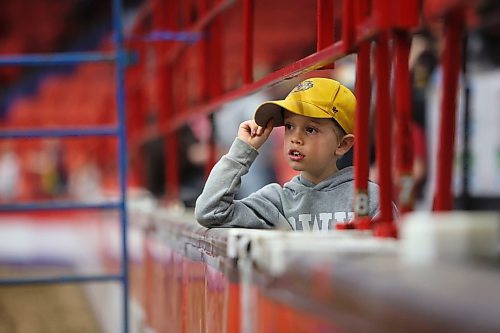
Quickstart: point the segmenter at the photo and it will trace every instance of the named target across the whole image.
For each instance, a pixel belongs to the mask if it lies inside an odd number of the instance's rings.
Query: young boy
[[[207,227],[235,227],[295,230],[326,230],[335,229],[335,223],[346,223],[354,217],[352,205],[354,194],[353,167],[348,167],[338,171],[336,161],[354,146],[354,118],[357,101],[351,91],[337,81],[326,78],[310,78],[302,82],[293,89],[284,100],[265,102],[257,108],[253,119],[243,122],[239,128],[238,135],[227,154],[215,165],[206,182],[203,192],[197,200],[195,208],[195,216],[200,224]],[[284,153],[289,165],[301,173],[282,187],[278,184],[270,184],[241,200],[234,200],[235,193],[238,189],[241,178],[248,170],[258,154],[257,150],[265,143],[274,126],[285,126],[284,145]],[[369,212],[372,217],[378,208],[378,185],[369,182]]]

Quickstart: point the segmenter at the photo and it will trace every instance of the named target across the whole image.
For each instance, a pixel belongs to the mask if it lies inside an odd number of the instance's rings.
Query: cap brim
[[[273,121],[273,127],[283,126],[284,124],[282,109],[283,107],[282,105],[284,101],[271,101],[263,103],[259,106],[255,112],[254,116],[254,120],[259,126],[264,127],[267,125],[268,122],[272,117]]]
[[[255,112],[254,117],[255,122],[260,126],[265,127],[270,119],[273,118],[273,127],[283,126],[284,124],[283,114],[282,110],[284,109],[296,114],[314,118],[333,118],[331,114],[312,104],[298,101],[277,100],[279,101],[272,101],[266,102],[260,105]]]

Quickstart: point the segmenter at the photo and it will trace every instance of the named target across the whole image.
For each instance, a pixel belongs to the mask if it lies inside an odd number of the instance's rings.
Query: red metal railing
[[[463,28],[463,13],[461,9],[456,9],[447,15],[444,36],[444,49],[442,57],[443,71],[443,97],[441,101],[441,113],[438,152],[437,181],[436,193],[434,209],[438,211],[452,210],[452,200],[451,181],[453,166],[454,149],[449,148],[455,146],[456,110],[459,73],[461,66],[462,40]]]
[[[355,168],[355,184],[356,192],[354,200],[358,228],[369,229],[370,225],[368,214],[368,195],[367,191],[369,171],[368,167],[369,163],[369,147],[370,141],[369,134],[371,87],[370,71],[371,71],[370,61],[371,49],[371,42],[364,41],[360,44],[358,54],[356,73],[356,84],[355,91],[357,98],[357,113],[355,122],[356,146],[354,153],[354,165],[359,166]]]
[[[411,111],[411,92],[408,62],[411,38],[422,17],[421,1],[348,1],[318,0],[316,51],[255,81],[253,76],[254,64],[255,1],[245,0],[241,9],[243,16],[241,86],[226,88],[223,70],[221,21],[225,12],[231,8],[232,2],[199,1],[198,16],[185,31],[204,33],[205,38],[192,45],[170,43],[156,61],[156,70],[166,77],[156,97],[159,103],[167,103],[160,110],[162,120],[154,127],[144,126],[142,134],[134,136],[136,146],[154,135],[165,136],[170,145],[167,149],[169,161],[167,181],[171,195],[177,195],[171,184],[178,184],[174,141],[176,130],[192,118],[209,115],[224,104],[298,75],[317,69],[333,67],[335,61],[349,54],[357,54],[355,93],[357,97],[355,168],[355,229],[374,229],[375,235],[392,238],[398,234],[393,219],[392,201],[396,202],[401,214],[412,210],[413,201],[411,195],[412,144],[409,126]],[[148,234],[144,250],[146,258],[142,267],[135,267],[137,273],[145,270],[145,280],[142,285],[148,324],[157,331],[196,332],[245,331],[242,326],[252,313],[241,310],[242,298],[248,296],[234,266],[237,262],[220,250],[216,231],[207,231],[196,225],[177,221],[157,221],[159,225],[168,226],[166,257],[156,257],[158,243],[165,244],[161,239]],[[433,321],[415,320],[423,316],[403,316],[397,306],[387,307],[389,312],[380,312],[378,307],[362,307],[366,299],[379,294],[362,292],[369,284],[348,284],[356,287],[346,292],[345,283],[359,280],[346,278],[339,266],[320,264],[315,266],[299,257],[278,278],[253,266],[257,277],[247,290],[254,297],[250,303],[257,308],[254,326],[257,330],[314,332],[319,331],[361,331],[373,326],[379,315],[385,317],[378,324],[387,329],[397,324],[401,331],[413,329],[418,322],[432,325]],[[435,210],[448,210],[452,208],[451,184],[457,87],[460,67],[461,37],[465,27],[464,1],[427,0],[422,3],[426,19],[443,20],[445,48],[441,61],[444,74],[441,129],[439,140],[438,175]],[[381,213],[373,225],[364,209],[367,198],[370,134],[370,111],[372,100],[372,68],[375,74],[375,141],[381,193]],[[377,280],[392,286],[384,290],[395,290],[394,271]],[[187,103],[186,96],[178,93],[189,88],[197,92],[194,101]],[[346,310],[365,309],[355,317],[345,316],[345,303],[354,305]],[[271,295],[273,291],[278,295],[294,296],[295,304]],[[175,13],[175,4],[168,2],[164,10]],[[194,68],[200,70],[194,75],[178,75]],[[340,40],[335,40],[335,32],[341,27]],[[287,285],[294,292],[279,293]],[[188,256],[198,252],[199,258],[194,261]],[[340,17],[342,12],[341,24],[333,23]],[[189,54],[189,50],[197,52],[195,57]],[[372,268],[387,267],[374,264]],[[192,1],[182,8],[193,6]],[[458,322],[454,318],[448,325]],[[201,65],[193,64],[196,58]],[[341,12],[337,6],[343,4]],[[167,29],[181,29],[173,26]]]
[[[254,0],[243,0],[243,22],[244,32],[243,69],[243,83],[248,84],[253,82],[253,67],[254,33]]]
[[[158,124],[144,126],[142,131],[134,130],[131,147],[137,147],[153,137],[162,136],[166,139],[167,173],[166,179],[170,199],[179,195],[179,179],[176,131],[194,117],[208,116],[226,103],[271,86],[286,79],[321,68],[333,68],[335,61],[349,54],[357,54],[356,94],[358,98],[358,119],[356,123],[355,163],[356,185],[356,215],[359,222],[366,221],[366,212],[361,209],[367,193],[369,129],[369,118],[371,98],[370,70],[371,48],[374,43],[374,68],[376,87],[375,143],[381,192],[379,220],[373,225],[379,236],[395,236],[392,202],[396,202],[402,213],[412,210],[411,181],[411,164],[413,159],[409,131],[411,108],[408,57],[412,33],[419,27],[422,14],[420,1],[414,0],[404,2],[376,0],[370,1],[345,1],[317,0],[316,52],[268,74],[254,82],[255,14],[256,1],[244,0],[242,4],[242,50],[233,50],[242,54],[242,68],[235,73],[224,72],[224,63],[223,24],[229,11],[234,15],[235,1],[189,2],[181,6],[176,2],[154,0],[152,8],[152,30],[170,30],[175,32],[202,33],[202,39],[194,43],[158,42],[155,48],[156,96],[149,103],[158,106]],[[465,1],[424,1],[426,17],[444,19],[448,31],[445,35],[446,45],[442,61],[445,75],[444,95],[442,111],[449,121],[442,122],[440,137],[441,146],[448,147],[453,144],[454,124],[451,120],[456,108],[455,96],[460,60],[457,56],[464,22],[461,6],[465,5]],[[440,154],[435,209],[451,209],[450,182],[452,151],[444,148],[448,153]],[[137,87],[149,78],[144,73],[141,78],[130,83],[130,87]],[[215,153],[212,149],[207,165],[209,170],[215,161]],[[230,76],[241,76],[243,84],[235,85],[236,79]],[[354,223],[358,227],[368,228],[368,223]],[[340,40],[335,40],[336,30],[340,28]],[[189,16],[186,11],[197,14]]]

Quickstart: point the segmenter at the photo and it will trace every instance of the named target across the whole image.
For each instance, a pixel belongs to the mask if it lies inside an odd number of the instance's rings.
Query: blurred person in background
[[[41,186],[44,196],[49,197],[54,197],[66,194],[67,190],[67,184],[68,176],[64,159],[64,152],[62,144],[60,140],[52,139],[47,139],[42,142],[42,147],[39,153],[39,167]]]
[[[500,135],[497,127],[500,122],[500,114],[498,110],[500,91],[500,24],[494,23],[469,33],[466,37],[465,64],[465,74],[461,71],[458,85],[456,114],[455,147],[449,147],[455,150],[453,165],[452,189],[455,200],[455,207],[460,209],[471,210],[477,209],[498,210],[500,194]],[[433,208],[436,189],[436,171],[438,160],[438,152],[443,78],[442,65],[438,64],[430,77],[425,96],[426,100],[426,128],[428,141],[429,159],[429,173],[424,189],[424,197],[423,206],[427,209]],[[484,7],[484,15],[488,16],[499,8],[499,4],[492,1],[491,6],[496,8]],[[440,37],[440,30],[433,33]]]
[[[428,171],[427,142],[425,131],[426,103],[426,93],[430,78],[437,63],[437,58],[432,44],[432,40],[426,32],[422,34],[414,37],[410,54],[409,65],[411,85],[412,101],[412,117],[410,120],[409,129],[411,137],[413,164],[411,175],[413,181],[412,185],[411,198],[412,202],[417,203],[422,200],[422,192],[427,176]],[[376,155],[374,138],[375,114],[376,110],[373,108],[371,121],[372,129],[371,157],[370,178],[373,182],[378,182],[378,172],[376,162]],[[395,156],[395,146],[393,146],[393,182],[398,181]],[[399,139],[396,136],[398,132],[397,126],[396,115],[393,115],[393,121],[392,128],[394,137],[393,142]],[[399,185],[394,183],[395,190]],[[371,96],[375,96],[375,91],[373,91]]]
[[[430,79],[438,63],[437,53],[434,45],[435,43],[431,35],[424,31],[421,35],[414,36],[412,44],[412,52],[410,56],[410,69],[412,89],[412,121],[410,127],[413,145],[413,175],[415,183],[414,186],[414,198],[416,202],[417,208],[423,199],[423,189],[428,176],[429,168],[428,144],[426,136],[427,99],[426,94],[429,85]]]
[[[27,161],[26,170],[26,174],[31,184],[32,191],[31,196],[35,199],[48,199],[67,194],[68,172],[66,165],[64,150],[63,146],[60,140],[56,139],[45,139],[40,142],[39,148],[29,151]]]
[[[205,164],[208,157],[208,152],[206,143],[208,135],[207,130],[209,124],[207,120],[199,118],[188,124],[181,126],[176,133],[178,139],[177,152],[179,176],[180,196],[180,204],[186,207],[194,207],[196,199],[201,192],[204,184]],[[141,148],[142,156],[144,156],[144,173],[146,189],[153,194],[154,198],[170,200],[168,193],[168,184],[166,174],[167,162],[168,156],[165,155],[165,149],[166,139],[162,137],[158,137],[145,143]],[[169,204],[177,204],[170,201]]]
[[[75,199],[83,201],[97,201],[103,198],[102,179],[102,175],[97,163],[92,157],[80,153],[77,156],[76,164],[69,176],[68,189],[69,194]]]

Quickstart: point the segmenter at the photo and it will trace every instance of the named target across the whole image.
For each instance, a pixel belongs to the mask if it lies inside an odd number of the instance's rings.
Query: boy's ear
[[[350,134],[347,134],[342,138],[340,143],[335,151],[335,154],[338,156],[342,156],[349,151],[354,144],[354,135]]]

